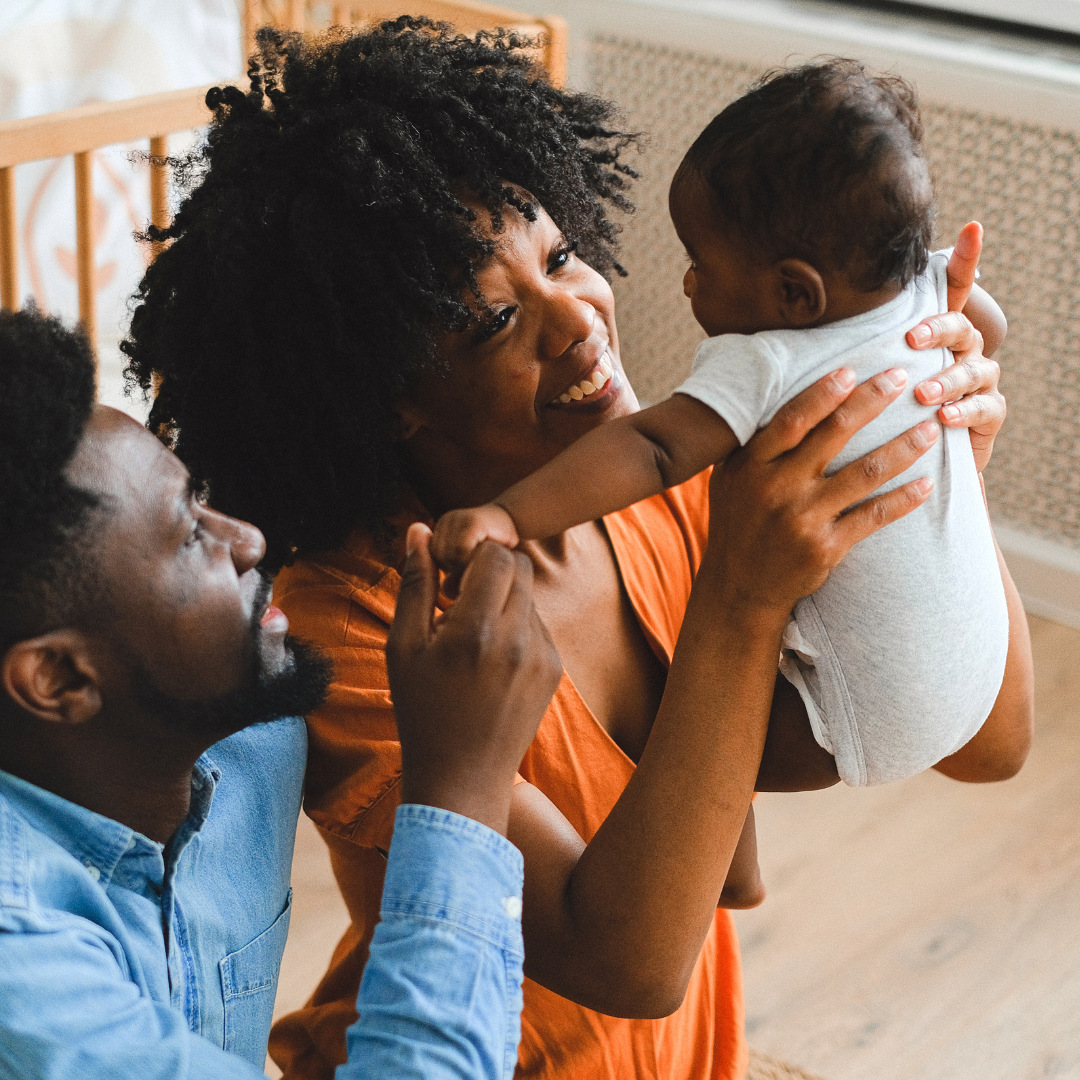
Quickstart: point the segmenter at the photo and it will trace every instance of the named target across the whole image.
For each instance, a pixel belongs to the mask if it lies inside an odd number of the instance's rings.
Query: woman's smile
[[[622,379],[615,367],[609,350],[605,347],[603,355],[584,378],[571,384],[553,400],[549,403],[549,407],[564,406],[577,407],[577,403],[584,402],[594,405],[611,398],[621,389]]]

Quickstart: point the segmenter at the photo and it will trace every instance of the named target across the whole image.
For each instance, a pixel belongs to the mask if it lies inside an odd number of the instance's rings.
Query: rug
[[[820,1076],[806,1071],[796,1066],[751,1049],[747,1080],[823,1080]]]

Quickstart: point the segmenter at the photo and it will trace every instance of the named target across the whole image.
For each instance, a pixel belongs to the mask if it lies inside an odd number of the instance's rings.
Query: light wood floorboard
[[[835,1080],[1077,1080],[1080,1076],[1080,663],[1080,632],[1032,617],[1037,683],[1037,733],[1030,759],[1019,777],[1000,785],[964,786],[932,772],[886,788],[759,796],[757,814],[761,859],[769,895],[762,908],[737,915],[745,967],[748,1035],[753,1045]]]

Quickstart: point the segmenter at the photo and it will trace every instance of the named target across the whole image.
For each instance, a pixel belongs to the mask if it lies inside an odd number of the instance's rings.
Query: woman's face
[[[422,497],[433,512],[485,501],[537,468],[600,422],[635,411],[639,407],[620,364],[612,291],[604,279],[577,257],[555,224],[541,208],[534,223],[507,206],[502,231],[494,235],[497,251],[476,277],[492,314],[464,332],[446,333],[439,343],[440,354],[448,363],[448,373],[426,374],[401,408],[407,448],[422,487]],[[614,463],[597,462],[597,468],[609,468]]]

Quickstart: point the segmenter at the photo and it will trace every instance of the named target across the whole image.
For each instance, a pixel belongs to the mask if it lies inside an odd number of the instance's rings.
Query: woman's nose
[[[592,335],[598,315],[596,308],[589,301],[570,292],[559,292],[552,297],[544,326],[543,346],[546,359],[560,356],[576,344],[585,341]]]

